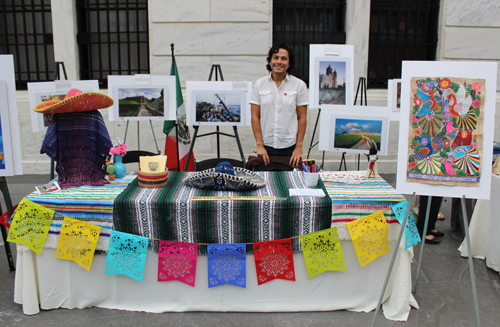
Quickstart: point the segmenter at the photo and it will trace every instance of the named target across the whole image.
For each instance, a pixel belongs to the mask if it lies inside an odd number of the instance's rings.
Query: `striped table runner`
[[[397,193],[395,189],[382,178],[372,179],[361,177],[363,183],[359,184],[350,184],[334,183],[325,181],[324,183],[327,191],[332,200],[332,226],[338,226],[361,218],[389,207],[396,203],[405,199],[403,195]],[[389,224],[398,222],[392,210],[393,209],[389,209],[383,212]]]
[[[84,186],[67,189],[63,189],[59,192],[54,193],[40,194],[34,192],[26,196],[27,199],[43,206],[56,212],[49,233],[58,235],[65,215],[66,216],[88,222],[103,228],[101,232],[101,236],[109,236],[112,228],[113,220],[113,204],[115,199],[128,185],[137,176],[128,175],[103,186]]]
[[[301,172],[258,172],[267,182],[266,186],[257,190],[242,192],[203,190],[191,187],[183,183],[183,179],[193,173],[170,172],[167,187],[156,189],[141,188],[135,180],[116,198],[114,208],[114,228],[120,231],[156,239],[200,243],[248,243],[293,237],[328,228],[331,224],[331,201],[329,197],[289,197],[289,188],[305,188]],[[234,201],[230,200],[214,201],[190,201],[193,196],[233,196],[276,196],[276,201],[263,200],[251,201]],[[321,180],[317,186],[327,192]]]

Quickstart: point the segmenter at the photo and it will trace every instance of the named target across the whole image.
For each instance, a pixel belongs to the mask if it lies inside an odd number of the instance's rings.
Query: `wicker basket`
[[[139,167],[138,174],[138,182],[139,186],[146,188],[158,188],[163,187],[167,184],[168,180],[168,167],[164,172],[156,173],[150,173],[142,172],[140,168]]]

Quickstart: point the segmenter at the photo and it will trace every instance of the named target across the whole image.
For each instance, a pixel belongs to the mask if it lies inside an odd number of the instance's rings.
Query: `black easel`
[[[367,92],[366,81],[366,77],[360,77],[358,83],[355,99],[353,104],[356,105],[358,97],[358,95],[361,91],[360,101],[360,105],[363,105],[363,95],[365,100],[364,105],[367,106]],[[347,170],[346,165],[346,161],[345,156],[346,152],[343,152],[339,168],[339,172],[342,168],[342,164],[344,164],[344,169]],[[359,172],[360,166],[360,154],[358,154],[357,157],[357,169]]]
[[[313,144],[318,124],[321,111],[321,108],[319,108],[313,132],[308,150],[307,159],[309,159],[311,151],[319,142],[320,141],[318,141]],[[325,151],[323,151],[322,156],[322,163],[320,168],[321,170],[324,166]]]
[[[229,137],[234,137],[237,143],[241,158],[242,167],[245,168],[245,158],[237,130],[237,126],[233,126],[234,135],[224,133],[219,131],[219,126],[216,126],[216,131],[214,132],[198,135],[199,127],[200,126],[194,125],[194,135],[190,147],[184,171],[187,171],[188,167],[193,151],[196,139],[199,137],[209,136],[215,134],[217,137],[217,159],[220,159],[220,134]],[[223,77],[220,64],[213,64],[209,76],[208,81],[211,81],[213,75],[215,72],[215,81],[218,81],[218,76],[220,76],[220,80],[223,81]],[[205,161],[201,161],[199,163],[201,164]],[[207,160],[213,160],[209,159]]]
[[[62,68],[65,81],[66,80],[68,80],[67,75],[65,68],[64,62],[60,61],[55,61],[54,66],[54,81],[59,80],[60,80],[60,76],[59,71],[60,73],[60,68]],[[55,168],[55,164],[53,159],[51,159],[50,174],[50,180],[53,180],[55,177],[55,172],[54,174]]]

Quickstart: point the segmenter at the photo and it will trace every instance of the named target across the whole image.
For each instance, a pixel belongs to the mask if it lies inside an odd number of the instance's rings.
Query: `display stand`
[[[199,135],[198,136],[199,126],[194,125],[194,135],[190,147],[184,171],[187,171],[188,166],[192,155],[195,142],[198,137],[203,137],[212,135],[216,134],[217,144],[217,159],[210,159],[198,162],[198,164],[203,166],[204,162],[211,165],[216,162],[224,161],[228,161],[239,164],[238,160],[220,158],[220,134],[228,137],[232,137],[236,139],[237,144],[241,158],[241,167],[244,168],[245,166],[245,159],[237,130],[237,126],[233,126],[234,135],[224,133],[219,131],[219,126],[216,126],[216,131]],[[209,76],[208,81],[211,81],[215,72],[215,81],[218,81],[220,75],[220,81],[224,81],[220,64],[213,64],[211,68]]]
[[[7,184],[5,177],[0,177],[0,190],[3,195],[9,217],[11,217],[13,213],[13,208],[11,199]],[[8,234],[5,226],[0,225],[1,232],[3,239],[8,262],[10,271],[15,271],[15,267],[13,258],[9,242],[7,242],[7,238]],[[0,205],[0,212],[3,211]]]
[[[357,89],[353,105],[356,105],[358,97],[358,95],[361,91],[360,101],[360,105],[363,105],[363,94],[364,96],[364,105],[367,106],[367,94],[366,81],[366,77],[360,77],[358,83]],[[346,152],[343,152],[339,168],[339,171],[343,170],[342,169],[342,163],[344,166],[344,170],[347,171],[346,165],[346,161],[345,156]],[[357,157],[357,169],[359,172],[360,166],[360,154],[358,154]],[[369,157],[367,154],[367,158],[369,162]]]
[[[373,327],[375,323],[376,319],[381,307],[382,302],[389,280],[401,242],[404,231],[404,228],[406,225],[410,210],[413,207],[416,193],[414,191],[410,198],[404,217],[403,222],[401,226],[397,242],[396,241],[395,248],[393,254],[384,283],[379,299],[377,304],[376,309],[371,325]]]
[[[467,247],[469,255],[468,256],[469,269],[471,278],[473,297],[475,308],[477,326],[480,327],[480,320],[478,303],[477,292],[475,281],[475,277],[473,265],[472,254],[469,232],[467,214],[465,199],[465,194],[461,199],[463,215],[463,221],[465,229]],[[373,327],[377,317],[387,286],[398,250],[401,243],[402,236],[405,228],[410,208],[412,208],[415,196],[415,191],[411,197],[407,208],[398,239],[388,271],[376,309],[372,322],[371,327]],[[422,235],[423,239],[421,241],[421,247],[415,285],[412,292],[416,293],[418,285],[418,281],[425,242],[425,235]],[[429,196],[426,209],[425,220],[423,231],[425,232],[427,229],[430,210],[432,200],[432,196]]]
[[[54,81],[60,80],[60,69],[62,68],[63,73],[65,81],[66,80],[68,80],[67,75],[65,68],[64,62],[60,61],[55,61],[54,64]],[[55,177],[55,163],[53,159],[51,159],[50,172],[50,180],[53,180]]]
[[[462,212],[463,224],[465,231],[465,235],[467,246],[468,254],[468,261],[470,273],[473,294],[474,306],[475,304],[476,322],[478,327],[480,326],[480,320],[478,302],[477,291],[475,281],[475,275],[473,265],[473,259],[469,233],[468,216],[466,206],[466,201],[465,195],[461,198]],[[417,273],[415,284],[413,288],[413,292],[416,293],[417,291],[420,271],[421,263],[424,251],[425,239],[425,235],[423,235],[420,252]],[[432,196],[429,196],[426,211],[424,228],[423,231],[426,232],[427,230],[428,222],[430,211]]]
[[[161,154],[161,153],[158,147],[157,142],[151,120],[149,120],[150,125],[153,136],[154,142],[156,147],[156,151],[158,155]],[[140,130],[139,121],[137,121],[137,143],[138,141],[137,147],[138,145],[137,151],[140,151]],[[126,139],[128,131],[129,124],[129,120],[127,120],[124,136],[124,141],[123,141],[126,145]]]

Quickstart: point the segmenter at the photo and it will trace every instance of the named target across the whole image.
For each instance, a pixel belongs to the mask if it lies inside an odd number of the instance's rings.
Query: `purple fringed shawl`
[[[106,169],[105,162],[107,156],[112,145],[108,132],[101,114],[98,110],[82,112],[54,114],[53,118],[47,130],[41,149],[41,154],[45,153],[57,163],[56,169],[58,176],[58,182],[61,188],[67,188],[84,185],[101,186],[109,182],[105,180]]]

